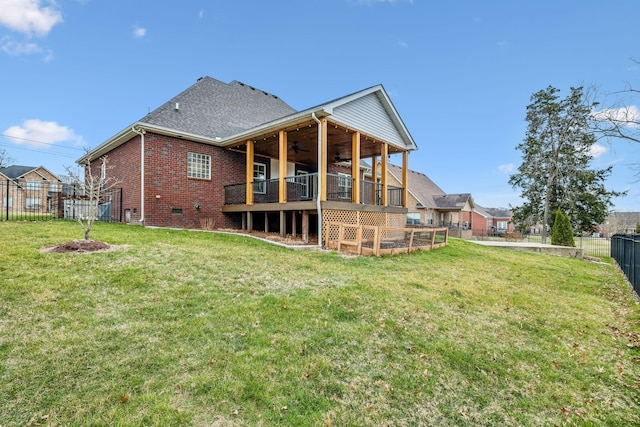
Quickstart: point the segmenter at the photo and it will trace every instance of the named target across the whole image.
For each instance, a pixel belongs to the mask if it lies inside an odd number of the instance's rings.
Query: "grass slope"
[[[347,258],[335,253],[288,250],[242,236],[97,224],[92,237],[120,246],[117,251],[88,254],[56,254],[39,252],[42,247],[82,237],[78,224],[65,222],[0,223],[3,244],[0,250],[0,425],[238,425],[407,425],[640,425],[640,307],[614,265],[484,247],[453,238],[447,248],[393,257]]]

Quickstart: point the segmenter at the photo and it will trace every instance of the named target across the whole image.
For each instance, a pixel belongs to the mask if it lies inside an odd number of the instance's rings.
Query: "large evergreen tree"
[[[526,120],[528,124],[525,140],[516,147],[523,155],[522,163],[515,174],[510,177],[509,182],[513,187],[521,189],[521,196],[524,201],[523,205],[514,208],[514,220],[521,230],[537,223],[542,224],[542,242],[546,243],[547,230],[552,226],[555,218],[550,213],[557,209],[566,212],[575,228],[579,230],[590,230],[593,224],[602,223],[611,205],[611,198],[622,193],[605,190],[604,181],[611,172],[611,168],[600,170],[589,169],[592,158],[591,149],[597,140],[590,131],[591,106],[586,103],[581,87],[571,88],[571,92],[564,100],[558,96],[559,89],[550,86],[546,89],[535,93],[531,96],[531,104],[527,106]]]

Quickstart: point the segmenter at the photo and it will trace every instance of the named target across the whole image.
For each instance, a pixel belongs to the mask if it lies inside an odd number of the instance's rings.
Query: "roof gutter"
[[[322,165],[321,159],[322,151],[322,128],[320,120],[316,116],[314,111],[311,114],[312,119],[317,122],[318,126],[317,139],[317,155],[318,167],[317,182],[318,180],[317,190],[318,194],[316,196],[317,207],[318,227],[317,225],[318,233],[318,244],[319,248],[322,248],[322,223],[323,225],[322,217],[321,200],[322,176],[322,172],[319,170]]]

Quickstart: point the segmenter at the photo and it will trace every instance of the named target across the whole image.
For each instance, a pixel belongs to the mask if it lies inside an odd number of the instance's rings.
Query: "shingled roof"
[[[512,214],[511,210],[510,210],[506,208],[484,208],[486,212],[495,218],[511,218]]]
[[[429,177],[422,173],[410,170],[409,169],[408,180],[408,190],[424,208],[437,208],[438,204],[433,197],[445,196],[445,192],[430,179]],[[398,166],[388,163],[387,168],[388,172],[393,175],[397,181],[402,182],[402,168]]]
[[[0,172],[8,178],[12,179],[16,179],[21,177],[31,171],[38,168],[37,167],[29,166],[12,165],[4,168],[0,168]]]
[[[464,208],[467,202],[471,202],[471,207],[473,207],[473,203],[471,201],[471,194],[467,193],[463,193],[461,194],[447,194],[440,196],[435,196],[434,199],[439,209],[453,209],[460,210]]]
[[[194,84],[170,100],[141,119],[140,122],[213,139],[221,139],[296,112],[293,108],[276,96],[237,81],[225,83],[209,77],[202,77]]]
[[[225,83],[209,77],[200,77],[196,83],[145,116],[122,130],[76,161],[81,164],[92,158],[97,158],[130,140],[142,131],[148,131],[198,142],[226,147],[231,147],[262,135],[317,118],[331,116],[342,124],[371,133],[389,142],[390,146],[408,150],[418,149],[382,85],[377,85],[302,111],[296,111],[276,96],[237,81]]]
[[[42,174],[41,171],[45,171],[49,174],[54,177],[60,182],[56,175],[52,173],[43,166],[31,166],[11,165],[11,166],[0,168],[0,173],[10,179],[14,180],[18,180],[22,178],[30,172],[34,172],[41,176],[44,180],[49,180],[49,178]]]

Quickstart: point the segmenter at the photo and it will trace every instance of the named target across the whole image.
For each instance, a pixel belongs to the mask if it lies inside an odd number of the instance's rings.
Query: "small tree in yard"
[[[10,157],[10,156],[6,150],[2,149],[0,149],[0,168],[10,166],[10,164],[14,162],[14,159]]]
[[[552,245],[566,246],[575,247],[575,243],[573,237],[573,232],[569,217],[565,214],[559,209],[556,210],[555,218],[552,229],[552,236],[551,241]]]
[[[99,217],[99,205],[101,200],[108,191],[116,187],[121,182],[114,177],[107,177],[108,163],[108,157],[104,156],[99,159],[100,169],[97,171],[92,170],[91,158],[87,157],[86,161],[80,166],[84,166],[84,177],[70,169],[70,167],[66,167],[67,172],[73,181],[80,183],[81,191],[74,195],[74,203],[82,200],[88,203],[87,208],[77,215],[76,219],[84,231],[84,240],[90,241],[90,235],[93,224]]]

